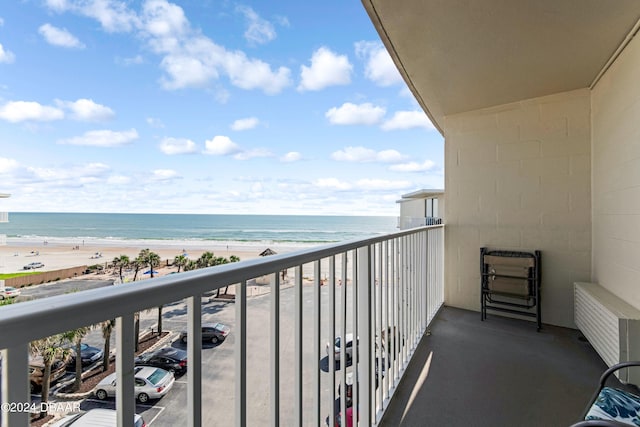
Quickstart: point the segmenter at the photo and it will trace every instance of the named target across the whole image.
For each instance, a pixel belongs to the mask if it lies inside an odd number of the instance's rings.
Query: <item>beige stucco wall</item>
[[[446,212],[446,277],[445,298],[448,305],[476,310],[480,309],[479,249],[483,246],[502,249],[542,251],[542,278],[543,322],[573,328],[573,282],[589,280],[591,271],[590,124],[590,90],[583,89],[445,117],[445,186],[447,197]]]
[[[640,309],[640,77],[640,38],[636,36],[617,59],[592,91],[592,123],[593,181],[592,185],[593,211],[593,280],[636,307]]]

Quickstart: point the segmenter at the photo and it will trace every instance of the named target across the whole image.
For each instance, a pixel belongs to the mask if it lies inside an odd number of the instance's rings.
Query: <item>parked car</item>
[[[20,295],[21,291],[18,289],[14,287],[9,286],[5,286],[5,287],[0,288],[0,300],[2,300],[10,298],[14,298]]]
[[[35,269],[44,267],[44,264],[40,262],[33,262],[24,266],[23,269],[26,270]]]
[[[350,333],[345,335],[345,349],[346,357],[347,361],[351,360],[353,353],[353,334]],[[340,360],[340,356],[341,348],[343,341],[339,335],[335,340],[333,347],[333,352],[335,360],[338,361]],[[331,343],[327,342],[326,346],[327,356],[330,357],[331,355]]]
[[[103,358],[103,351],[99,348],[88,345],[84,343],[81,343],[81,362],[83,366],[88,366]],[[69,346],[70,353],[69,366],[75,366],[75,346]]]
[[[152,366],[161,368],[168,371],[171,371],[177,374],[184,374],[187,370],[187,352],[183,350],[171,347],[164,347],[152,352],[140,355],[141,356],[136,357],[134,362],[136,366]]]
[[[230,327],[227,326],[220,323],[202,324],[202,341],[210,341],[215,344],[225,340],[230,331]],[[187,343],[187,331],[182,331],[180,335],[180,339],[183,343]]]
[[[36,356],[34,357],[30,357],[29,362],[29,374],[30,390],[32,394],[40,390],[44,381],[44,362],[42,356]],[[55,382],[66,374],[66,363],[62,360],[54,360],[51,367],[50,384]]]
[[[136,399],[141,403],[145,403],[150,399],[158,399],[168,393],[173,386],[175,379],[174,374],[161,368],[139,366],[134,368],[135,384],[134,394]],[[93,393],[98,399],[103,400],[109,397],[114,397],[116,392],[116,372],[109,375],[99,382],[94,389]]]
[[[87,411],[66,416],[51,426],[52,427],[114,427],[117,423],[117,411],[113,409],[95,408]],[[134,427],[146,427],[146,424],[142,416],[138,414],[134,414]]]

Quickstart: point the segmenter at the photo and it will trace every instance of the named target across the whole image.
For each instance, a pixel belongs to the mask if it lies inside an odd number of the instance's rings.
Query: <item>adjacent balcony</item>
[[[375,425],[381,420],[422,337],[444,302],[444,225],[438,225],[405,231],[371,239],[343,243],[131,283],[14,304],[0,308],[0,346],[3,350],[2,367],[2,403],[29,401],[28,372],[29,342],[58,333],[116,318],[117,376],[116,406],[119,426],[130,426],[135,411],[133,366],[134,352],[134,313],[186,299],[189,371],[186,376],[186,406],[184,424],[191,426],[209,425],[202,415],[215,408],[216,423],[224,425],[313,425],[336,424],[349,407],[359,408],[359,425]],[[234,335],[235,342],[229,363],[233,368],[222,374],[230,377],[233,384],[224,390],[215,390],[216,385],[203,384],[203,370],[216,369],[202,364],[201,326],[203,311],[202,294],[236,284]],[[251,301],[246,292],[248,281],[266,276],[270,283],[268,324],[254,324],[250,310]],[[2,412],[2,426],[27,426],[30,417],[24,412]],[[332,346],[324,346],[350,334],[357,339],[357,350],[348,355],[344,344],[335,356]],[[283,270],[295,271],[292,286],[282,287]],[[342,392],[349,376],[353,385],[350,401]],[[222,395],[234,397],[229,408],[216,403]],[[260,411],[248,411],[248,406],[265,408]]]

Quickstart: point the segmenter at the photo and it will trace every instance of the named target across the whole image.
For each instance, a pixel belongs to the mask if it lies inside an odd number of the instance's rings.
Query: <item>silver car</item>
[[[135,382],[134,396],[141,403],[145,403],[150,399],[157,399],[167,394],[173,386],[175,379],[174,374],[168,371],[155,367],[147,367],[139,366],[134,368]],[[116,373],[113,373],[102,380],[94,389],[93,393],[98,399],[103,400],[109,397],[114,397],[116,393]]]

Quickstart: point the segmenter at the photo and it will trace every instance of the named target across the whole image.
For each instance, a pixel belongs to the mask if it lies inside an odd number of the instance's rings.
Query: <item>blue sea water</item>
[[[326,243],[370,237],[396,231],[396,217],[365,216],[305,216],[283,215],[209,215],[187,214],[124,214],[102,213],[13,213],[9,213],[9,222],[0,225],[0,231],[10,239],[31,240],[60,240],[69,241],[85,239],[112,241],[138,241],[142,240],[224,242],[262,242],[266,241],[278,243]]]

